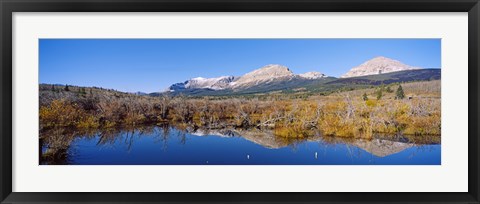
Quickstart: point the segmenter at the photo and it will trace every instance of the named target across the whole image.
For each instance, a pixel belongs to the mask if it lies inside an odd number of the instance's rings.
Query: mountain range
[[[326,75],[318,72],[309,72],[302,74],[295,75],[290,69],[284,66],[275,64],[270,64],[239,77],[231,76],[223,76],[215,78],[208,78],[198,77],[190,79],[182,83],[177,83],[170,86],[168,90],[172,92],[187,89],[207,89],[216,90],[231,89],[235,90],[242,89],[246,89],[263,84],[267,84],[272,83],[276,81],[287,81],[295,79],[302,79],[306,80],[319,79],[327,77]]]
[[[187,80],[183,82],[171,85],[166,91],[172,94],[199,95],[222,95],[239,94],[262,93],[273,91],[291,91],[300,88],[322,92],[329,91],[347,86],[354,87],[370,85],[385,84],[399,82],[417,81],[424,80],[440,79],[440,69],[427,69],[408,65],[396,60],[384,57],[376,57],[351,69],[339,78],[328,76],[322,73],[313,71],[301,74],[295,74],[287,67],[282,65],[274,64],[267,65],[240,76],[223,76],[215,78],[208,78],[198,77]]]

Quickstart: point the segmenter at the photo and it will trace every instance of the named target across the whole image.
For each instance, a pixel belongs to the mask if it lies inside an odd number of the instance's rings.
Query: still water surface
[[[156,126],[147,128],[109,132],[101,131],[90,134],[79,135],[74,133],[69,136],[59,135],[64,141],[54,143],[52,139],[41,140],[40,164],[47,164],[110,165],[437,165],[441,164],[441,148],[439,136],[419,137],[407,136],[377,136],[372,140],[356,139],[349,139],[317,135],[304,139],[286,139],[274,136],[272,132],[267,130],[181,130],[171,127],[161,127]],[[52,152],[52,149],[64,149],[63,156],[59,159],[48,159],[49,157],[41,156]],[[57,134],[64,134],[60,132],[43,133],[43,137],[53,137]],[[59,148],[57,144],[63,144],[65,148]]]

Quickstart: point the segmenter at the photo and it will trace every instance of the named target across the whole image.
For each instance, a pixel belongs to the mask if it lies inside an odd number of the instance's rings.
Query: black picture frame
[[[479,84],[480,80],[479,63],[479,20],[480,6],[478,0],[338,0],[234,0],[227,1],[215,0],[85,0],[0,0],[1,24],[0,42],[1,52],[0,58],[1,64],[1,83],[0,96],[1,100],[0,113],[0,142],[1,146],[0,157],[0,197],[1,203],[43,203],[66,202],[89,203],[140,203],[147,202],[170,203],[298,203],[361,203],[384,202],[415,203],[479,203],[479,150],[480,144],[478,139],[479,133],[478,122],[479,114]],[[87,192],[79,193],[30,193],[12,192],[12,50],[12,12],[468,12],[468,85],[469,103],[468,168],[468,192],[462,193],[447,192],[429,193],[278,193],[103,193],[91,193]]]

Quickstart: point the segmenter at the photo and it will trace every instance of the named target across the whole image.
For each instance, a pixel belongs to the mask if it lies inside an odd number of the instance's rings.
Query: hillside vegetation
[[[328,135],[342,137],[354,137],[371,138],[375,133],[429,135],[437,135],[441,134],[440,83],[439,79],[431,81],[369,86],[370,88],[352,90],[348,89],[342,89],[329,93],[316,94],[304,92],[300,89],[291,93],[282,91],[258,95],[254,94],[230,96],[211,96],[195,97],[163,95],[156,96],[138,95],[94,87],[84,87],[40,84],[40,131],[45,131],[57,128],[68,128],[84,130],[122,126],[133,126],[143,124],[174,124],[180,127],[185,127],[215,129],[228,127],[239,128],[272,128],[278,137],[307,137],[318,132]],[[402,93],[399,98],[399,88]]]

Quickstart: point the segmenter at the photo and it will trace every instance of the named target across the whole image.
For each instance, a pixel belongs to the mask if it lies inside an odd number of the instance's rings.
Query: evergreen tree
[[[396,97],[397,99],[401,99],[405,98],[404,92],[402,87],[400,84],[396,92]]]
[[[393,93],[393,91],[390,86],[387,86],[386,91],[389,93]]]
[[[368,99],[368,97],[366,93],[364,93],[362,97],[364,101],[367,101]]]
[[[51,86],[51,91],[55,91],[55,88],[53,84]]]
[[[376,94],[378,94],[376,96],[378,101],[379,100],[383,97],[381,96],[383,96],[382,89],[379,89]]]
[[[64,90],[66,91],[70,91],[68,84],[67,83]]]
[[[386,88],[384,82],[383,84],[383,80],[380,86],[380,92],[382,92],[382,95],[385,90],[386,92]]]

